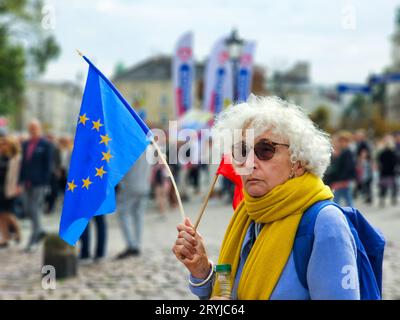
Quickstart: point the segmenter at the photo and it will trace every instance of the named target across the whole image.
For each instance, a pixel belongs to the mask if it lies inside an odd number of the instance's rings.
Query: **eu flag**
[[[83,57],[89,63],[89,70],[78,120],[65,193],[59,232],[62,239],[71,245],[75,244],[85,229],[92,216],[115,212],[115,187],[130,168],[145,150],[150,142],[151,131],[111,83],[84,55]]]

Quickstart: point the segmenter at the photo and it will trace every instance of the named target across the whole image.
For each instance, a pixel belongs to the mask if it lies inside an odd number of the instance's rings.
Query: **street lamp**
[[[238,72],[239,62],[241,54],[244,41],[242,41],[244,40],[239,38],[238,33],[236,29],[233,29],[230,36],[226,40],[226,44],[228,49],[228,53],[231,61],[232,62],[233,84],[234,89],[233,92],[233,102],[236,102],[238,99],[237,80],[238,76]]]
[[[225,43],[227,47],[228,51],[229,58],[232,64],[233,89],[233,99],[232,103],[236,103],[238,100],[238,75],[239,63],[242,51],[244,41],[239,38],[237,30],[233,29],[229,37],[226,39]],[[231,197],[229,202],[232,202],[234,191],[234,184],[228,179],[224,177],[223,184],[224,190],[227,190]]]

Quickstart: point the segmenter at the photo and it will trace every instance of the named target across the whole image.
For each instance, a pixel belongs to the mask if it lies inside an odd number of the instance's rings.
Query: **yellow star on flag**
[[[91,120],[87,117],[86,116],[86,112],[84,115],[80,116],[79,117],[79,123],[77,124],[82,123],[84,126],[86,123],[86,121]]]
[[[100,144],[103,143],[107,146],[108,146],[108,142],[112,140],[112,139],[108,137],[108,134],[104,135],[105,136],[101,135],[99,136],[101,136],[101,140]]]
[[[110,150],[109,149],[107,153],[103,152],[102,151],[103,158],[100,160],[106,160],[108,163],[109,161],[113,156],[110,154]]]
[[[74,182],[74,180],[71,181],[73,182],[69,182],[67,183],[68,187],[67,191],[69,191],[73,192],[74,190],[77,186]]]
[[[92,121],[93,125],[92,129],[97,129],[95,130],[99,131],[100,127],[105,125],[101,124],[100,119],[97,120],[99,121]]]
[[[83,183],[82,188],[84,188],[89,189],[89,185],[93,183],[93,182],[90,181],[89,177],[86,179],[82,179]]]
[[[96,175],[94,176],[100,176],[101,179],[105,173],[106,173],[108,172],[103,169],[105,167],[103,166],[100,168],[95,168],[96,170]]]

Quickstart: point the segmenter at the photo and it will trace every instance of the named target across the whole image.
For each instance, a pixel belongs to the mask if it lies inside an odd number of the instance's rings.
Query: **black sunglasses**
[[[266,139],[262,139],[255,144],[253,149],[255,154],[259,160],[268,160],[272,159],[276,151],[276,146],[284,146],[289,147],[288,144],[277,143]],[[246,162],[247,157],[250,152],[252,148],[246,146],[245,142],[241,141],[233,146],[232,151],[232,157],[238,164],[242,164]]]

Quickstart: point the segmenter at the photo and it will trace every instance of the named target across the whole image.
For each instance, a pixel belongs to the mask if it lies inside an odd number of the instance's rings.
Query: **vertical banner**
[[[233,95],[233,75],[232,64],[229,58],[229,55],[226,44],[226,38],[224,37],[216,42],[210,55],[207,63],[204,75],[203,109],[214,114],[217,114],[222,111],[224,107],[232,103]]]
[[[174,54],[172,67],[173,83],[173,87],[175,99],[176,113],[177,117],[181,116],[192,107],[192,85],[194,77],[194,70],[193,51],[192,47],[193,41],[193,35],[191,32],[187,32],[178,40]]]
[[[237,87],[237,92],[238,102],[242,102],[246,101],[251,92],[252,81],[253,71],[253,66],[255,46],[255,41],[246,41],[242,50],[242,53],[240,57],[236,83]]]

